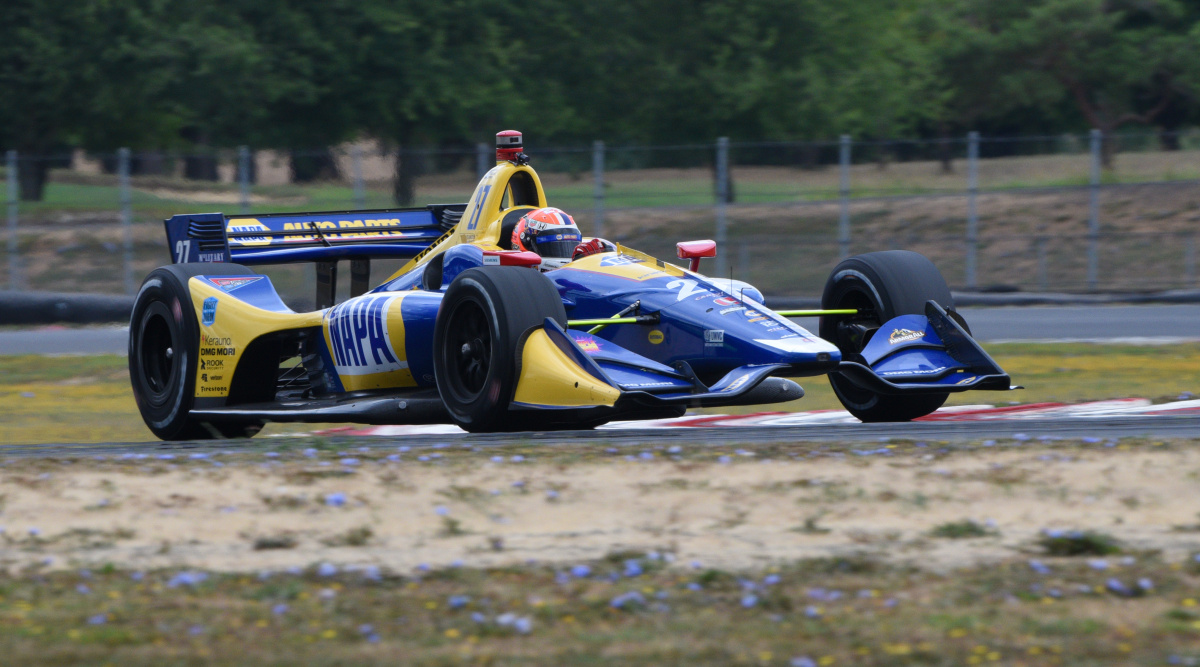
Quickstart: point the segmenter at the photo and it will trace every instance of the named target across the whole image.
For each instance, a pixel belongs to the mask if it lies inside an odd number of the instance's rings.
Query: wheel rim
[[[449,388],[462,402],[470,402],[484,389],[491,367],[493,339],[486,312],[477,301],[469,299],[457,304],[447,323],[447,338],[444,349]]]
[[[833,343],[845,354],[849,353],[858,354],[863,350],[873,334],[882,324],[879,307],[869,293],[858,285],[852,285],[839,295],[832,308],[839,309],[858,309],[858,314],[838,317],[834,320]],[[851,402],[861,404],[869,402],[875,396],[874,392],[860,387],[835,375],[830,375],[835,389]]]
[[[843,293],[836,301],[835,309],[855,309],[860,311],[854,315],[837,317],[834,321],[834,343],[843,352],[860,353],[865,347],[873,331],[881,327],[883,323],[879,314],[878,307],[868,293],[859,289],[852,288]]]
[[[143,318],[140,334],[141,343],[139,356],[142,386],[146,389],[148,401],[154,405],[164,404],[178,379],[181,354],[173,336],[166,309],[161,303],[154,303]]]

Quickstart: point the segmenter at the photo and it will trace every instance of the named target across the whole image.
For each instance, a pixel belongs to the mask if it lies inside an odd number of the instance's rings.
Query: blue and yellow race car
[[[392,424],[454,423],[471,432],[590,428],[610,421],[681,416],[688,407],[770,404],[798,399],[804,392],[792,378],[827,374],[844,407],[864,421],[906,421],[934,412],[952,391],[1010,388],[1009,378],[973,340],[940,273],[924,256],[904,251],[871,252],[839,262],[826,282],[820,311],[772,311],[752,285],[699,274],[699,259],[716,255],[711,240],[679,243],[679,257],[691,262],[687,269],[610,242],[581,238],[567,216],[557,228],[540,181],[523,150],[519,132],[499,133],[496,165],[482,178],[468,203],[388,210],[233,216],[218,213],[178,215],[164,221],[174,262],[149,273],[137,295],[130,327],[129,370],[138,407],[150,431],[165,440],[252,436],[268,421]],[[317,276],[316,310],[296,313],[283,303],[268,277],[251,271],[250,265],[314,262]],[[368,284],[372,258],[408,258],[407,264],[377,287]],[[350,298],[334,304],[340,261],[350,262]],[[788,317],[820,315],[819,335],[813,335]]]

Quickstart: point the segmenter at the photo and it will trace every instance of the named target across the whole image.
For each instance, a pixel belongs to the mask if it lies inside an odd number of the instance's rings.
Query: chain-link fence
[[[533,141],[526,148],[542,178],[550,203],[573,213],[585,234],[601,235],[661,257],[674,258],[676,240],[717,238],[720,255],[701,270],[747,280],[774,295],[818,295],[830,268],[844,255],[891,248],[914,249],[931,257],[956,289],[1047,291],[1142,291],[1196,287],[1196,237],[1200,226],[1200,133],[1093,134],[988,139],[977,135],[939,140],[788,142],[728,142],[675,146],[618,146],[540,147]],[[332,148],[306,151],[235,150],[188,154],[129,152],[35,156],[6,153],[7,250],[4,260],[8,284],[15,289],[119,293],[133,291],[145,272],[170,261],[161,219],[188,212],[248,213],[351,210],[467,201],[480,174],[495,162],[487,145],[431,150],[398,150],[373,141]],[[311,267],[295,265],[265,269],[288,301],[300,307],[312,299]],[[378,281],[400,264],[376,261],[372,279]]]

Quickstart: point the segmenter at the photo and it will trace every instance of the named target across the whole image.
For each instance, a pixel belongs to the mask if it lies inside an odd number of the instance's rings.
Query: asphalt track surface
[[[563,431],[546,433],[492,434],[453,434],[386,436],[321,437],[326,446],[391,450],[401,445],[413,448],[457,447],[486,448],[513,444],[564,447],[601,444],[629,448],[665,444],[717,446],[810,442],[877,443],[893,441],[959,442],[991,440],[1035,441],[1049,439],[1099,438],[1104,439],[1135,437],[1193,439],[1200,438],[1200,416],[1106,417],[1060,419],[993,420],[968,422],[920,422],[881,424],[821,424],[777,427],[753,426],[742,428],[665,428],[641,430]],[[311,444],[307,438],[269,437],[253,439],[172,443],[157,442],[18,445],[0,445],[0,457],[62,457],[75,458],[137,454],[237,452],[265,452]]]
[[[607,443],[616,446],[640,446],[664,443],[717,445],[836,441],[865,443],[892,440],[960,441],[1015,438],[1116,438],[1125,437],[1200,438],[1200,415],[1181,416],[1105,417],[1008,421],[944,422],[889,424],[822,424],[795,426],[749,426],[742,428],[672,428],[668,429],[472,435],[466,434],[410,435],[395,437],[327,437],[322,440],[335,446],[389,448],[402,444],[412,447],[459,446],[483,448],[517,443],[561,447],[582,443]],[[1184,340],[1200,340],[1200,305],[1179,305],[965,308],[963,313],[980,341],[1115,341],[1168,343]],[[85,457],[173,452],[269,451],[305,441],[295,438],[260,438],[251,440],[186,443],[139,443],[0,445],[0,457]],[[125,354],[128,333],[120,327],[75,329],[48,329],[0,332],[0,354]],[[796,320],[815,332],[816,318]]]

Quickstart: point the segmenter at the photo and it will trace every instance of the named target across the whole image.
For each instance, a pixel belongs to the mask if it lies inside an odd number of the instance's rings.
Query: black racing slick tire
[[[565,308],[554,284],[535,269],[523,267],[471,268],[457,276],[447,288],[435,324],[434,353],[434,371],[439,394],[453,421],[463,429],[473,433],[520,429],[511,419],[508,412],[518,379],[518,346],[529,329],[542,325],[547,316],[566,327]]]
[[[883,324],[900,315],[924,314],[926,301],[934,300],[962,323],[961,317],[953,313],[954,301],[944,278],[930,260],[916,252],[893,250],[858,255],[842,261],[833,270],[824,288],[822,299],[822,309],[859,309],[856,315],[821,316],[819,328],[820,337],[837,345],[845,360],[859,360],[859,355],[874,334]],[[944,404],[949,393],[885,395],[860,387],[841,374],[833,371],[829,376],[833,390],[845,408],[862,422],[895,422],[908,421],[932,413]]]
[[[181,264],[162,267],[151,272],[144,281],[136,298],[131,315],[128,360],[131,383],[136,403],[147,427],[162,440],[189,440],[232,437],[249,437],[261,430],[262,424],[212,424],[199,422],[189,416],[195,400],[195,386],[199,345],[199,326],[187,284],[191,277],[199,275],[245,275],[253,272],[237,264]]]

